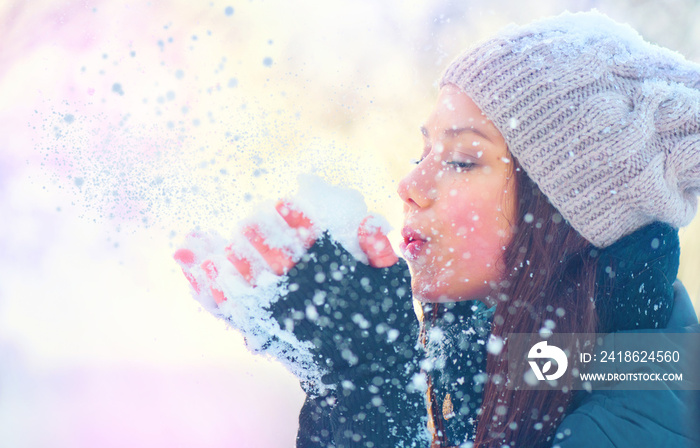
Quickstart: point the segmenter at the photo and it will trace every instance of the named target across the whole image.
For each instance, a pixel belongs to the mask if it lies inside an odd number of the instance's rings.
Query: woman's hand
[[[405,263],[399,261],[380,226],[381,219],[372,216],[352,218],[347,226],[325,220],[335,232],[319,225],[291,201],[281,201],[266,214],[262,211],[242,226],[233,241],[227,241],[214,233],[192,233],[174,256],[194,290],[196,300],[213,314],[224,319],[244,335],[248,348],[255,352],[264,352],[278,359],[311,390],[323,390],[326,384],[336,384],[344,378],[366,376],[371,365],[380,370],[390,369],[410,359],[417,340],[417,322],[413,310],[408,269]],[[377,364],[379,358],[388,361],[387,365]],[[322,216],[317,210],[312,210],[315,216]]]
[[[424,446],[425,412],[423,398],[416,387],[410,388],[419,370],[418,323],[414,313],[407,265],[395,255],[380,225],[382,219],[366,215],[366,208],[333,199],[323,192],[317,207],[303,208],[290,201],[283,201],[244,225],[233,239],[227,241],[215,234],[194,233],[188,236],[183,247],[174,256],[194,289],[196,299],[213,314],[224,319],[242,334],[250,350],[274,357],[296,376],[309,396],[306,415],[310,435],[320,434],[315,422],[320,418],[333,423],[325,436],[340,446],[354,446],[361,441],[385,440],[388,446]]]
[[[276,203],[275,209],[281,220],[266,220],[265,224],[252,222],[244,226],[237,241],[228,244],[224,249],[225,258],[248,285],[255,287],[260,276],[266,271],[278,276],[286,274],[298,261],[301,254],[310,248],[318,237],[319,232],[312,220],[305,215],[290,201],[283,201]],[[219,275],[219,268],[206,251],[211,249],[212,243],[207,241],[195,241],[205,239],[203,234],[194,233],[189,235],[187,247],[175,251],[174,258],[182,268],[184,274],[198,294],[202,287],[196,278],[205,279],[217,306],[227,300],[222,290],[214,285]],[[391,247],[388,239],[379,226],[373,225],[373,216],[369,215],[363,220],[357,231],[359,246],[367,257],[370,266],[377,268],[385,268],[393,265],[399,260]],[[273,244],[267,240],[280,240],[279,235],[283,235],[283,243]],[[199,269],[205,274],[197,275],[194,271]],[[250,246],[256,251],[251,254]]]

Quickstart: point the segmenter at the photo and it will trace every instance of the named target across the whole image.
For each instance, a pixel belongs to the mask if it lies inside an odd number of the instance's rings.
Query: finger
[[[226,301],[226,298],[221,290],[216,287],[214,283],[218,276],[218,271],[214,263],[210,260],[205,260],[201,265],[201,267],[206,274],[208,279],[212,282],[212,286],[210,288],[213,297],[217,305],[219,305],[225,301]]]
[[[279,200],[275,206],[275,207],[278,212],[289,225],[290,227],[295,228],[303,227],[306,228],[311,228],[313,224],[309,218],[300,211],[289,200]]]
[[[379,227],[371,225],[370,221],[373,216],[368,216],[362,222],[358,230],[358,237],[360,247],[367,256],[371,267],[382,268],[391,266],[398,261],[398,257],[394,252],[387,237]]]
[[[227,259],[232,263],[234,267],[241,275],[250,286],[255,286],[254,278],[254,274],[252,266],[249,260],[236,252],[231,246],[225,247],[225,254]]]
[[[313,222],[293,204],[287,200],[280,200],[275,207],[278,212],[290,227],[297,230],[297,232],[305,248],[307,249],[312,246],[316,238],[314,230]]]
[[[176,251],[173,257],[179,264],[189,267],[193,265],[195,260],[194,253],[189,249],[182,248]]]
[[[190,283],[196,292],[198,293],[202,290],[194,277],[190,272],[190,268],[194,265],[195,259],[194,253],[188,249],[178,249],[173,256],[173,257],[177,263],[181,266],[182,271],[184,275]]]
[[[270,247],[265,241],[264,237],[257,226],[247,226],[243,231],[244,235],[255,249],[257,250],[271,269],[277,275],[282,275],[294,266],[294,262],[290,254],[282,249]]]

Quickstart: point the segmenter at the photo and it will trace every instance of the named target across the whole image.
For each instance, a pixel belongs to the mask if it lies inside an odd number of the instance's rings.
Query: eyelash
[[[476,166],[476,164],[472,162],[463,162],[451,161],[449,162],[445,162],[446,164],[451,165],[463,170],[468,170]]]
[[[449,162],[444,162],[444,164],[449,165],[451,165],[457,168],[459,172],[464,171],[470,170],[476,166],[476,164],[472,162],[468,162],[448,161]],[[424,159],[422,158],[418,160],[412,160],[413,163],[417,165],[421,163]]]

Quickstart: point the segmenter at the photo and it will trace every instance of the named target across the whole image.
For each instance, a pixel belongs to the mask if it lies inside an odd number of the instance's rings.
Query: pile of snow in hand
[[[321,377],[325,374],[314,361],[311,352],[313,343],[300,341],[295,337],[290,328],[281,328],[269,309],[270,305],[284,297],[288,292],[288,279],[286,275],[278,276],[268,270],[262,257],[241,233],[244,227],[253,225],[259,228],[268,246],[286,250],[297,261],[305,250],[295,233],[284,221],[271,202],[260,206],[255,214],[239,222],[231,236],[227,239],[215,232],[196,233],[187,239],[185,247],[195,254],[195,267],[205,260],[211,260],[217,271],[215,286],[222,291],[227,300],[217,305],[208,286],[193,294],[196,300],[209,312],[224,319],[234,328],[244,335],[247,347],[253,352],[266,354],[280,361],[301,381],[323,388]],[[369,212],[361,194],[354,190],[328,184],[316,176],[304,175],[299,177],[299,189],[297,194],[291,198],[291,203],[312,221],[316,237],[326,231],[359,261],[367,263],[367,257],[360,248],[357,230]],[[226,246],[231,246],[235,253],[248,259],[254,272],[258,272],[254,287],[248,283],[228,260],[226,254]],[[199,286],[210,284],[203,269],[196,269],[190,273]],[[388,221],[374,216],[368,226],[382,229],[385,233],[389,231]]]

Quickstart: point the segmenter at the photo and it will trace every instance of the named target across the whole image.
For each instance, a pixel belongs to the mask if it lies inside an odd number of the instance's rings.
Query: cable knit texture
[[[595,245],[602,248],[652,221],[664,221],[676,227],[687,225],[695,215],[700,187],[700,65],[688,62],[681,55],[645,42],[631,27],[617,23],[597,12],[567,14],[518,27],[509,26],[495,37],[472,48],[451,63],[441,79],[440,85],[455,84],[470,96],[503,135],[511,152],[551,202],[578,232]]]

